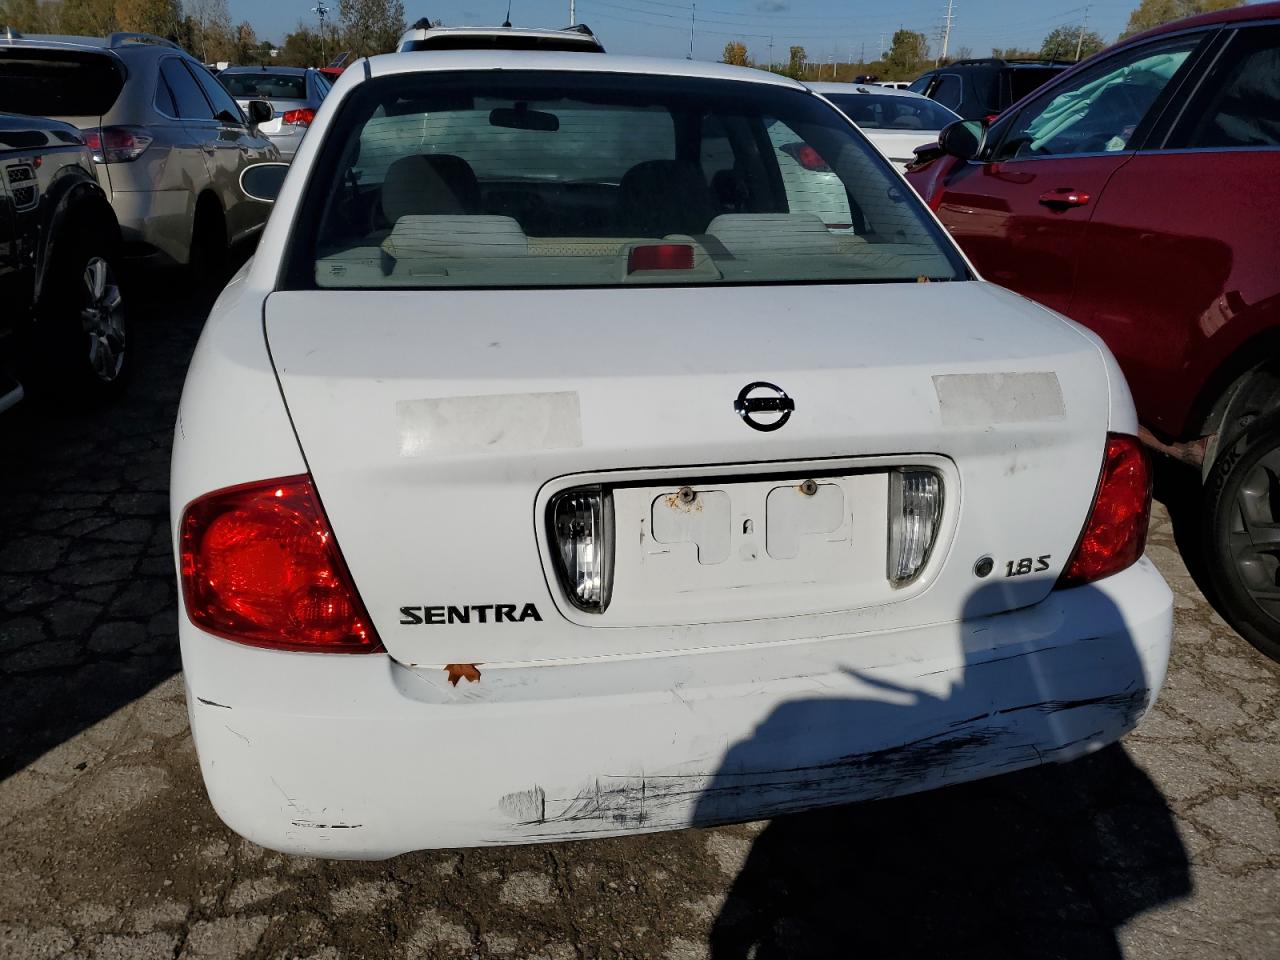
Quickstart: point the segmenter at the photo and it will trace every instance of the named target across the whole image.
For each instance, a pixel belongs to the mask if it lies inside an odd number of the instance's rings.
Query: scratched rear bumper
[[[1163,683],[1171,635],[1171,594],[1158,573],[1146,561],[1099,584],[1055,593],[1033,609],[892,633],[801,639],[781,645],[535,666],[482,665],[480,682],[449,686],[442,671],[411,670],[384,656],[327,656],[254,650],[202,634],[183,621],[181,639],[193,733],[210,799],[228,826],[261,845],[298,854],[375,859],[423,848],[532,842],[639,832],[769,816],[832,804],[904,794],[1080,755],[1114,741],[1136,725]]]

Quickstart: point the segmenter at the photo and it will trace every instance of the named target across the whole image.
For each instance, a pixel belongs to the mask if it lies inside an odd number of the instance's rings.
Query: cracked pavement
[[[283,856],[241,840],[219,822],[206,800],[189,734],[176,641],[176,613],[166,496],[173,412],[203,315],[193,306],[153,299],[136,312],[138,364],[129,395],[112,409],[71,417],[20,406],[0,423],[0,958],[547,958],[798,958],[803,957],[1276,958],[1280,952],[1280,670],[1237,637],[1205,601],[1178,555],[1168,511],[1157,509],[1148,551],[1176,592],[1176,636],[1168,681],[1153,713],[1122,743],[1081,761],[931,793],[740,826],[568,844],[422,853],[366,865]]]

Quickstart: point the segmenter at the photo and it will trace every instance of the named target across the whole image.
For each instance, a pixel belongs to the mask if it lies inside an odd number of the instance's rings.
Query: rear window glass
[[[123,86],[122,71],[115,58],[109,55],[76,51],[57,51],[10,48],[0,50],[0,112],[55,117],[77,117],[100,116],[108,112],[114,104]]]
[[[347,98],[325,142],[300,213],[297,248],[289,250],[289,284],[304,287],[489,287],[871,281],[964,278],[964,269],[953,249],[875,151],[838,113],[810,94],[753,83],[609,74],[514,72],[404,74],[363,83]]]
[[[232,73],[224,71],[219,78],[227,90],[234,96],[242,99],[247,98],[306,99],[306,89],[305,76],[301,75],[262,73]]]
[[[837,105],[857,124],[864,129],[917,130],[939,130],[958,118],[956,114],[929,99],[891,95],[887,96],[871,94],[828,94],[827,98]]]

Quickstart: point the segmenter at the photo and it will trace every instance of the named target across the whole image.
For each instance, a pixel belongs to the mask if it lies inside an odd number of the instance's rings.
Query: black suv
[[[1070,66],[1070,61],[1010,60],[992,58],[956,61],[926,73],[909,85],[908,90],[927,96],[952,110],[965,119],[981,119],[992,118]]]
[[[22,380],[33,381],[55,399],[101,400],[119,388],[125,373],[126,322],[117,275],[120,233],[114,212],[96,179],[92,156],[76,128],[58,121],[0,113],[0,305],[0,411],[13,405],[23,396]]]

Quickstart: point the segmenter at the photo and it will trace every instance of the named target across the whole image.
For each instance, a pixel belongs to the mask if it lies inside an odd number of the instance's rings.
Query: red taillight
[[[110,126],[84,131],[83,138],[93,155],[94,162],[103,163],[128,162],[137,159],[147,149],[154,139],[145,128],[133,126]]]
[[[210,633],[245,644],[283,650],[360,653],[381,652],[383,648],[351,580],[308,475],[301,475],[221,489],[194,500],[183,513],[180,534],[181,576],[186,613],[194,625]]]
[[[633,247],[629,253],[627,270],[629,274],[637,271],[648,270],[689,270],[694,268],[694,248],[688,244],[650,244]]]
[[[296,125],[309,126],[315,118],[316,110],[309,108],[298,109],[287,111],[282,116],[283,123]]]
[[[830,167],[816,149],[806,143],[787,143],[780,148],[793,158],[806,170],[824,172],[829,171]]]
[[[995,121],[999,118],[1000,114],[998,113],[989,113],[984,118],[984,122],[988,127],[995,123]]]
[[[1110,433],[1108,437],[1099,484],[1087,522],[1071,558],[1058,582],[1058,587],[1072,587],[1095,581],[1122,571],[1137,561],[1144,551],[1149,521],[1152,490],[1151,472],[1145,450],[1135,436]]]

